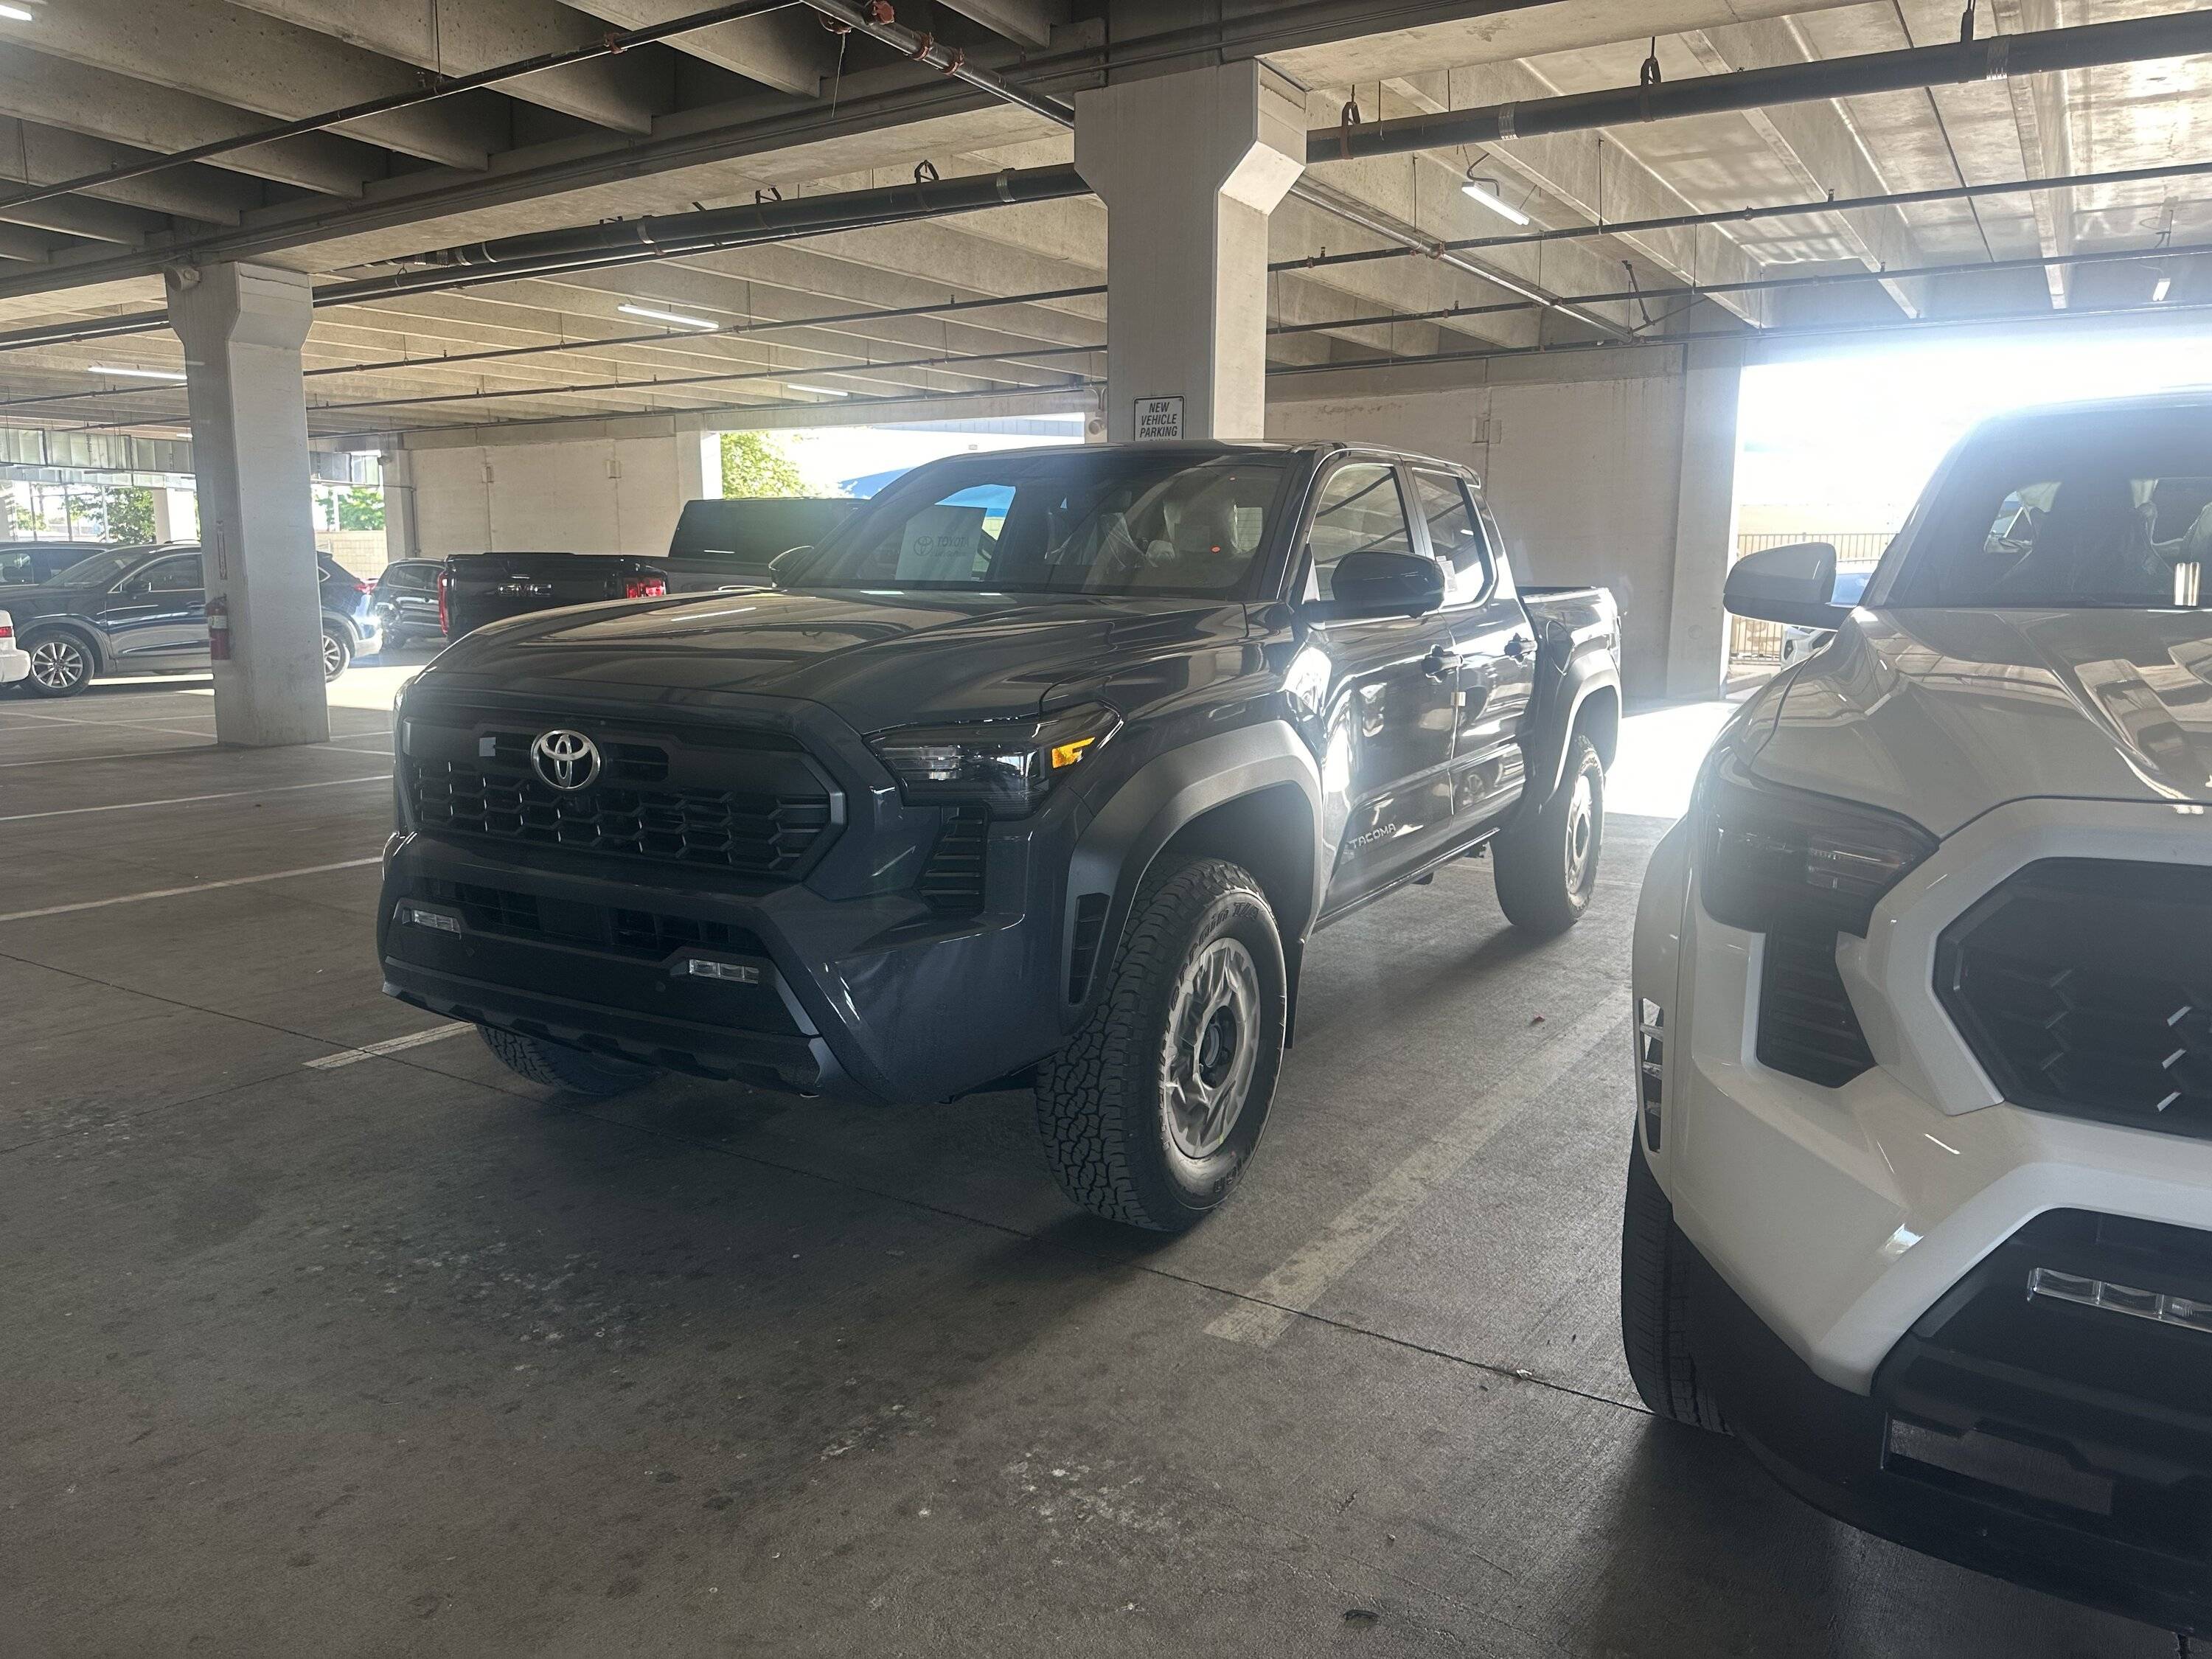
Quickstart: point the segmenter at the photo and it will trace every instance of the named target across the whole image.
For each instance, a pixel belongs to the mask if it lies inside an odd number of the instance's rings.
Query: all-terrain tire
[[[1255,878],[1233,864],[1213,859],[1178,859],[1151,872],[1132,908],[1092,1014],[1069,1044],[1041,1065],[1035,1092],[1037,1125],[1052,1172],[1069,1199],[1096,1215],[1133,1227],[1162,1232],[1185,1231],[1220,1206],[1248,1166],[1271,1107],[1280,1066],[1286,1004],[1284,953],[1273,911]],[[1236,1041],[1252,1045],[1231,1063],[1250,1066],[1232,1121],[1217,1131],[1194,1132],[1173,1102],[1190,1103],[1190,1066],[1176,1071],[1182,1049],[1170,1027],[1179,1008],[1188,1017],[1195,987],[1211,969],[1249,976],[1249,1018],[1242,1018]]]
[[[1591,739],[1578,732],[1571,739],[1560,782],[1548,798],[1498,837],[1492,859],[1499,905],[1512,925],[1542,938],[1559,934],[1582,919],[1594,892],[1603,836],[1604,768]]]
[[[1674,1224],[1670,1203],[1648,1166],[1640,1143],[1632,1146],[1625,1202],[1621,1254],[1621,1332],[1630,1373],[1641,1398],[1656,1416],[1715,1432],[1728,1432],[1721,1407],[1701,1384],[1688,1338],[1691,1291],[1687,1256],[1692,1248]]]
[[[605,1097],[620,1094],[659,1075],[654,1067],[603,1056],[552,1042],[479,1024],[477,1030],[492,1054],[514,1073],[532,1082],[580,1094]]]

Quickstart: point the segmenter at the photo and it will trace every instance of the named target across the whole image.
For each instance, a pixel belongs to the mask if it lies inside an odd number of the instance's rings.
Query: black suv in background
[[[912,1103],[1026,1081],[1062,1188],[1096,1213],[1148,1229],[1188,1228],[1222,1200],[1245,1168],[1267,1115],[1312,933],[1452,859],[1491,848],[1506,915],[1542,933],[1571,926],[1592,896],[1620,705],[1617,611],[1601,589],[1519,589],[1471,476],[1446,464],[1363,448],[1152,444],[968,456],[920,467],[847,519],[764,588],[603,604],[494,622],[452,645],[406,690],[398,708],[398,830],[387,848],[377,942],[390,993],[480,1028],[500,1058],[536,1081],[610,1093],[666,1069]]]
[[[374,585],[370,599],[371,611],[382,633],[385,649],[398,649],[420,638],[444,639],[445,627],[440,603],[439,582],[444,563],[437,560],[399,560],[387,565]]]
[[[108,543],[26,541],[0,543],[0,586],[37,585],[51,580],[72,566],[96,555],[121,550],[143,551],[149,544],[136,544],[126,550]]]
[[[63,697],[82,692],[95,675],[198,672],[211,665],[201,550],[196,544],[166,544],[159,547],[109,549],[79,562],[42,586],[7,589],[5,607],[13,616],[18,646],[31,657],[31,671],[22,687],[34,696]],[[337,678],[358,654],[373,653],[381,646],[378,626],[369,607],[371,586],[318,552],[322,611],[322,653],[325,680]]]

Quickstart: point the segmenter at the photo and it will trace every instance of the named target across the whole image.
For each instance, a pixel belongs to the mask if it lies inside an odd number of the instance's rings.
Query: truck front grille
[[[714,726],[667,730],[637,721],[558,717],[524,722],[505,710],[410,708],[399,776],[414,829],[440,838],[726,873],[745,880],[786,882],[803,875],[840,820],[836,793],[795,740],[782,732]],[[592,786],[572,793],[556,789],[532,766],[529,750],[536,734],[557,726],[586,732],[601,751],[602,770]]]
[[[567,795],[532,777],[459,763],[409,762],[407,774],[417,825],[429,832],[532,844],[574,851],[703,866],[764,877],[786,878],[800,866],[830,818],[827,797],[766,796],[726,790],[596,787]]]
[[[1964,1037],[2007,1098],[2032,1108],[2199,1138],[2212,1138],[2212,868],[2110,860],[2054,860],[2027,866],[1947,928],[1938,951],[1936,989]]]

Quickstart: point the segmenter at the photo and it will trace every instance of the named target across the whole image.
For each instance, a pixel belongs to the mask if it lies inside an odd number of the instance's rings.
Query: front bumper
[[[1698,902],[1687,824],[1677,826],[1653,860],[1639,911],[1633,977],[1639,1016],[1639,1071],[1659,1109],[1639,1111],[1639,1140],[1708,1283],[1693,1342],[1727,1413],[1784,1483],[1841,1518],[1951,1559],[2176,1627],[2204,1622],[2212,1562],[2212,1328],[2164,1329],[2157,1357],[2113,1397],[2103,1362],[2135,1340],[2134,1322],[2103,1308],[2062,1310],[2087,1327],[2090,1353],[2067,1358],[2075,1328],[2038,1324],[2003,1358],[1975,1353],[1929,1384],[1930,1351],[1971,1294],[1999,1284],[1998,1308],[2025,1307],[2035,1267],[2075,1271],[2048,1231],[2068,1215],[2098,1227],[2156,1229],[2212,1259],[2212,1142],[2018,1107],[2003,1100],[1936,999],[1936,951],[1943,929],[2019,868],[2045,858],[2136,859],[2155,864],[2212,864],[2201,820],[2156,807],[2041,800],[1997,809],[1958,833],[1881,902],[1865,940],[1843,936],[1835,959],[1875,1064],[1839,1087],[1826,1087],[1760,1063],[1758,1027],[1766,938],[1714,923]],[[2212,1296],[2212,1266],[2155,1288]],[[2193,1388],[2194,1408],[2151,1400],[2179,1377]],[[2173,1268],[2155,1262],[2110,1274],[2136,1285]]]
[[[2199,1633],[2212,1627],[2212,1502],[2208,1502],[2208,1470],[2212,1470],[2212,1401],[2151,1412],[2090,1386],[2021,1376],[2001,1364],[1945,1347],[1940,1339],[1908,1338],[1868,1395],[1823,1381],[1765,1324],[1693,1247],[1690,1265],[1692,1345],[1701,1380],[1715,1393],[1732,1429],[1770,1473],[1805,1502],[1848,1523],[1955,1564],[2170,1629]],[[2054,1306],[2022,1310],[2057,1327],[2054,1341],[2098,1342],[2111,1314]],[[2212,1340],[2177,1331],[2181,1342]]]
[[[397,837],[386,856],[378,945],[386,993],[449,1018],[508,1029],[665,1068],[848,1098],[905,1103],[948,1099],[1018,1070],[1060,1046],[1064,1030],[1056,923],[1017,910],[947,921],[905,893],[829,901],[799,884],[753,895],[644,888],[632,882],[532,869],[416,835]],[[751,972],[726,977],[690,967],[694,960]],[[446,916],[442,926],[404,919],[410,910]],[[517,898],[529,903],[529,927],[516,927]]]

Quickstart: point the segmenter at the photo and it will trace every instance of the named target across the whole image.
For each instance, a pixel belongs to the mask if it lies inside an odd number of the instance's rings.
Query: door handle
[[[1440,681],[1448,677],[1455,665],[1440,643],[1431,647],[1422,661],[1422,671],[1426,677]]]
[[[1517,632],[1510,635],[1504,647],[1504,654],[1517,661],[1523,658],[1527,647],[1527,640]]]

